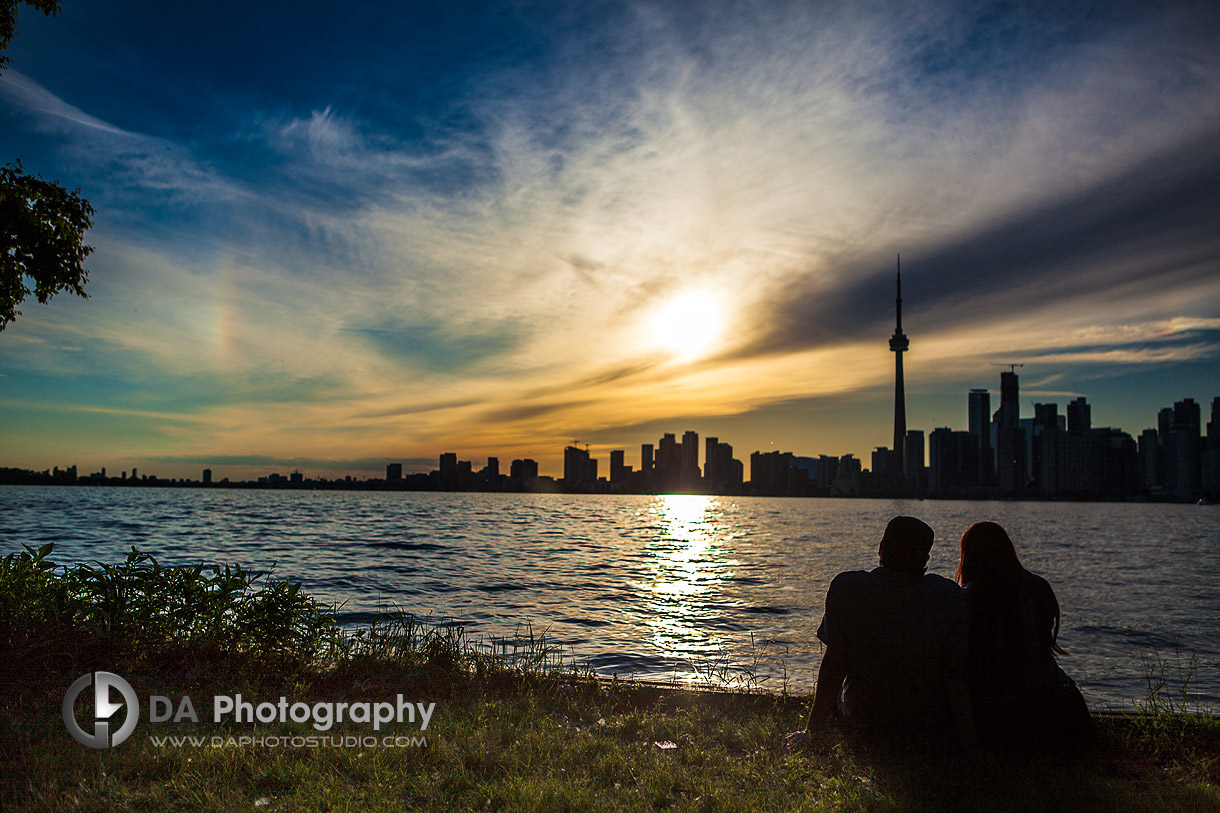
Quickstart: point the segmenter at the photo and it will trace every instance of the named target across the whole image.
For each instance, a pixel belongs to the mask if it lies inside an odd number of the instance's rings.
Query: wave
[[[433,543],[423,542],[415,543],[411,542],[391,541],[384,542],[370,542],[366,544],[370,547],[399,550],[446,550],[445,546]]]
[[[481,592],[490,593],[513,591],[519,591],[527,589],[526,585],[507,583],[496,583],[492,584],[477,585],[475,589]]]

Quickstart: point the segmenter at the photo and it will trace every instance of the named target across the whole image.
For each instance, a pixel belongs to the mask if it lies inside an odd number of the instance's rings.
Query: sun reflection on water
[[[721,614],[716,609],[724,582],[733,576],[731,569],[739,564],[725,548],[732,536],[725,518],[725,508],[718,498],[698,495],[666,495],[657,497],[648,508],[649,518],[657,531],[650,563],[652,577],[639,586],[652,597],[646,602],[649,610],[642,623],[651,630],[650,641],[669,657],[686,660],[693,656],[705,657],[721,649],[721,640],[708,627],[709,618]]]
[[[655,562],[655,576],[650,588],[655,593],[678,595],[693,595],[706,592],[720,580],[721,563],[716,558],[716,543],[724,541],[719,535],[724,529],[718,521],[719,507],[716,498],[693,495],[667,495],[659,497],[650,508],[661,536],[659,541],[662,547]]]

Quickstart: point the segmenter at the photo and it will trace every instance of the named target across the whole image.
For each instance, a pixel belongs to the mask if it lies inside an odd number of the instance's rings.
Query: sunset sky
[[[997,404],[1000,366],[1020,362],[1023,417],[1039,402],[1089,398],[1095,422],[1137,434],[1177,399],[1220,396],[1220,10],[1215,3],[529,3],[65,3],[57,19],[23,8],[0,87],[0,157],[81,191],[96,207],[87,301],[64,294],[44,306],[31,301],[0,337],[0,466],[107,468],[196,478],[205,466],[234,479],[299,468],[308,475],[381,474],[391,460],[422,471],[448,450],[465,459],[532,457],[558,476],[563,444],[579,437],[599,458],[618,447],[638,466],[639,443],[690,429],[729,442],[743,461],[755,450],[863,456],[892,439],[894,255],[902,253],[908,426],[966,428],[967,389],[988,386]]]

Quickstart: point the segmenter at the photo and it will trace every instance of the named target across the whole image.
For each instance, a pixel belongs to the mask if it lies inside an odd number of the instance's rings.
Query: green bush
[[[300,590],[301,584],[232,566],[163,566],[152,556],[133,547],[122,563],[57,566],[50,558],[52,543],[35,550],[27,545],[24,551],[0,558],[0,639],[10,648],[41,639],[84,636],[117,649],[145,653],[175,646],[239,649],[257,654],[294,656],[309,659],[319,656],[340,633],[333,612]]]

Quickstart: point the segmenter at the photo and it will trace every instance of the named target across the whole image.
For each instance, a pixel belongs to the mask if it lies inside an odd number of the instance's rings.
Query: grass
[[[6,762],[0,786],[0,810],[698,810],[1220,810],[1220,724],[1215,718],[1151,705],[1128,714],[1101,717],[1097,747],[1072,757],[1031,754],[997,757],[874,739],[840,728],[822,732],[810,750],[791,754],[780,745],[781,735],[803,725],[809,698],[763,693],[717,659],[702,667],[708,681],[734,679],[733,690],[712,691],[597,678],[528,627],[500,642],[470,642],[460,628],[431,626],[403,613],[386,613],[355,633],[340,629],[331,613],[291,584],[235,568],[166,568],[135,550],[123,564],[56,567],[47,548],[0,559],[0,735]],[[380,732],[427,739],[409,747],[306,748],[158,746],[149,735],[301,737],[316,733],[306,723],[214,724],[209,711],[212,695],[240,693],[250,699],[377,701],[403,697],[437,704],[427,732],[408,724]],[[77,676],[100,669],[118,672],[139,695],[192,696],[201,722],[152,724],[144,717],[129,741],[108,750],[87,749],[69,739],[59,715],[63,693]],[[343,724],[328,735],[367,737],[368,726]]]

